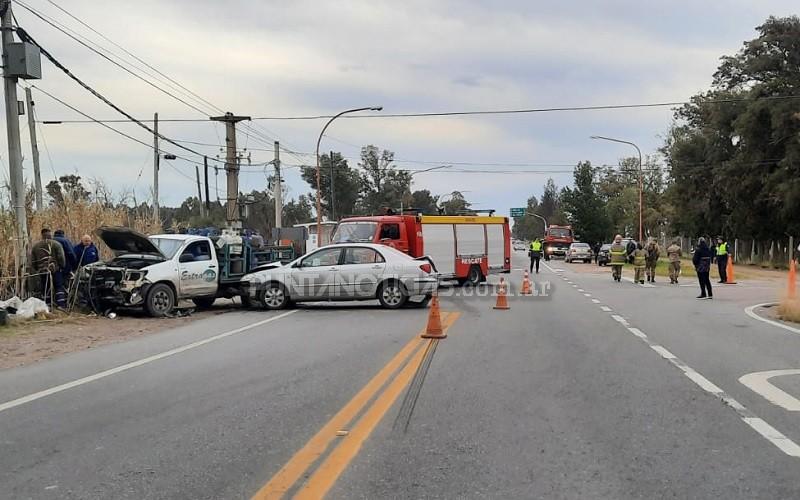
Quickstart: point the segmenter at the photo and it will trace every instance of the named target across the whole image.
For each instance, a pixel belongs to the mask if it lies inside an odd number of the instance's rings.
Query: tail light
[[[419,267],[421,270],[427,274],[429,274],[432,272],[432,268],[430,264],[428,263],[424,263],[426,264],[421,264]]]

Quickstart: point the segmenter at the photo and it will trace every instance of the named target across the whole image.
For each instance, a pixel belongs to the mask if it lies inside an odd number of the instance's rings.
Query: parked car
[[[571,244],[565,254],[565,261],[567,264],[576,260],[581,260],[586,263],[590,263],[593,257],[593,253],[589,244],[577,242]]]
[[[518,240],[513,242],[513,249],[516,251],[526,251],[529,247],[529,245],[523,241]]]
[[[610,263],[610,253],[611,244],[607,243],[602,245],[598,253],[598,257],[597,262],[599,266],[604,266]]]
[[[427,305],[438,285],[438,274],[431,258],[426,256],[414,258],[398,250],[381,244],[328,244],[284,265],[277,264],[267,266],[245,276],[250,298],[258,301],[265,309],[282,309],[294,302],[319,301],[378,300],[382,306],[392,309],[401,307],[411,298],[420,298],[412,304],[422,307]]]

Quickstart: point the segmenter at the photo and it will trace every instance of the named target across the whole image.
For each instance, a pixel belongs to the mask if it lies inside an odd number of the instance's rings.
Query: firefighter
[[[622,238],[619,234],[615,236],[614,241],[609,250],[610,256],[610,261],[612,269],[612,275],[614,280],[618,282],[621,281],[622,268],[626,260],[627,250],[622,244]]]
[[[728,244],[722,236],[717,238],[716,256],[715,257],[718,266],[718,270],[720,279],[718,283],[727,283],[727,266],[729,255],[729,251]]]
[[[32,246],[32,263],[34,271],[40,276],[40,288],[46,302],[52,306],[53,298],[55,298],[56,306],[66,308],[66,296],[63,285],[63,276],[62,271],[66,266],[65,254],[61,244],[53,239],[52,234],[49,228],[42,228],[41,233],[41,240]]]
[[[682,252],[678,240],[674,240],[671,245],[666,249],[669,261],[669,275],[671,284],[678,284],[678,279],[680,275],[681,267],[681,262]]]
[[[647,254],[641,242],[636,244],[636,249],[633,253],[633,263],[635,271],[634,283],[644,284],[644,278],[646,264]]]
[[[540,238],[536,238],[530,245],[529,255],[530,259],[530,268],[529,272],[533,272],[535,266],[535,271],[538,275],[539,271],[540,260],[542,253],[542,243]]]
[[[655,282],[656,269],[659,257],[660,257],[660,248],[657,242],[654,238],[651,238],[645,249],[647,255],[646,258],[646,269],[647,281],[651,283]]]

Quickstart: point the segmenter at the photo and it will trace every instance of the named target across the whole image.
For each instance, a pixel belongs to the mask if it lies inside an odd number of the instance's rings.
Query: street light
[[[450,197],[455,196],[453,195],[458,194],[469,193],[473,191],[467,190],[460,190],[456,189],[449,193],[446,193],[442,195],[439,195],[438,202],[440,204],[442,204],[445,198],[449,196]],[[477,204],[475,203],[471,203],[470,205]]]
[[[546,219],[542,216],[535,213],[529,212],[526,211],[526,215],[536,217],[542,220],[544,224],[544,234],[546,237],[547,233],[547,229],[548,227]]]
[[[639,158],[639,241],[643,242],[643,175],[642,156],[640,148],[632,142],[618,139],[601,136],[596,136],[594,135],[589,138],[596,140],[603,140],[625,144],[632,146],[637,150]]]
[[[441,165],[443,166],[438,166],[416,171],[410,173],[409,177],[411,178],[415,175],[436,170],[450,168],[453,166],[451,165]],[[402,195],[401,197],[400,215],[403,215],[404,207],[404,201]],[[410,180],[409,185],[410,189],[411,182]]]
[[[375,107],[368,107],[356,108],[343,111],[335,115],[328,120],[320,133],[317,141],[315,154],[316,158],[316,181],[317,187],[316,200],[317,222],[317,245],[321,246],[322,242],[321,237],[321,224],[322,220],[321,207],[321,171],[319,149],[322,138],[326,130],[333,121],[343,115],[363,111],[380,111],[384,108],[381,106],[377,106]]]

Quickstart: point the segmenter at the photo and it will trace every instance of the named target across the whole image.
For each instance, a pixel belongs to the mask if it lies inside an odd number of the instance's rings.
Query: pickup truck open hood
[[[159,257],[166,260],[166,258],[154,243],[144,235],[129,228],[121,227],[102,227],[95,230],[95,235],[103,241],[112,251],[116,257],[129,254],[146,255],[151,255]]]

